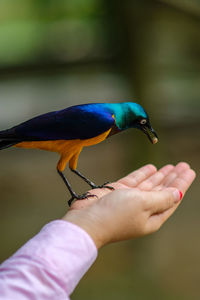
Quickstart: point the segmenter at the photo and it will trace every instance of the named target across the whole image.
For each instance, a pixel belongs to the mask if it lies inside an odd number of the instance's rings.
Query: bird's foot
[[[69,207],[70,207],[73,201],[76,200],[82,200],[92,197],[97,197],[97,196],[92,194],[89,192],[85,193],[81,195],[78,195],[74,193],[68,202]]]
[[[91,185],[92,189],[101,188],[106,188],[111,190],[115,190],[114,187],[107,185],[108,184],[111,182],[105,182],[105,183],[101,185],[97,185],[93,184]]]

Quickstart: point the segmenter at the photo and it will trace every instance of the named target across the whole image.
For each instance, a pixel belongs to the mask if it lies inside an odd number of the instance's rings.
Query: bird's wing
[[[7,131],[7,139],[14,140],[26,141],[49,140],[58,140],[63,139],[67,140],[76,139],[88,139],[97,136],[113,127],[115,123],[114,116],[113,118],[112,113],[100,106],[89,106],[89,108],[85,105],[81,105],[79,106],[75,106],[59,111],[52,112],[38,116],[14,127]],[[1,140],[1,134],[0,137]]]

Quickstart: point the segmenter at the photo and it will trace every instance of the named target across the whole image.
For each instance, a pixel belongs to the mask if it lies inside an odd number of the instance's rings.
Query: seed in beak
[[[158,138],[157,137],[153,137],[152,139],[152,143],[155,144],[158,142]]]

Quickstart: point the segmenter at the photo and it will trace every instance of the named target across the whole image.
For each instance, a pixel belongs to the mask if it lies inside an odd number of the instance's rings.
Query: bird
[[[130,128],[135,128],[144,132],[153,145],[158,142],[158,137],[151,125],[148,114],[140,104],[133,102],[122,102],[120,103],[90,103],[71,106],[61,110],[49,112],[32,118],[9,129],[0,131],[0,150],[11,147],[25,148],[29,149],[33,148],[56,152],[60,154],[60,158],[57,165],[57,171],[64,182],[71,196],[68,202],[69,207],[73,200],[85,199],[93,195],[87,192],[81,195],[77,194],[73,189],[63,172],[68,163],[70,170],[84,180],[92,189],[99,188],[107,188],[113,191],[114,187],[108,185],[108,182],[101,185],[97,185],[77,170],[78,158],[83,148],[89,146],[97,144],[114,135]]]

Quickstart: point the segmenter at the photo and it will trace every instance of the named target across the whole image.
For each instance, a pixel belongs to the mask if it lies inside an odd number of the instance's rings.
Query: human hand
[[[116,190],[111,192],[109,189],[96,189],[89,192],[97,196],[83,200],[78,200],[72,204],[70,209],[63,219],[79,226],[85,230],[92,238],[98,248],[108,243],[134,238],[152,233],[160,228],[163,223],[169,218],[179,205],[181,199],[191,184],[195,177],[195,172],[185,163],[180,163],[175,166],[167,165],[157,171],[154,165],[147,165],[133,172],[127,176],[111,184]]]

